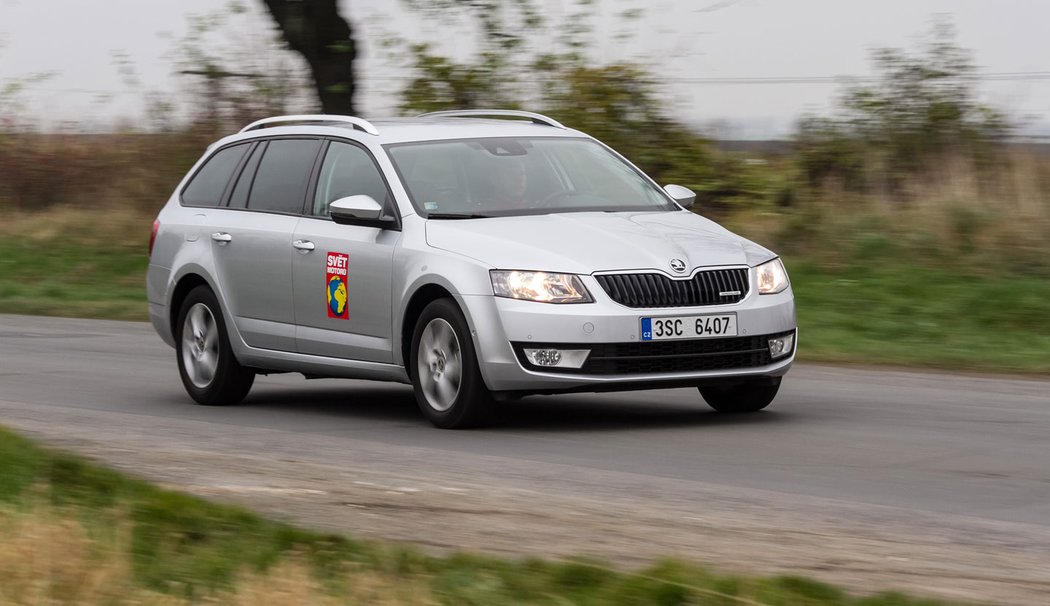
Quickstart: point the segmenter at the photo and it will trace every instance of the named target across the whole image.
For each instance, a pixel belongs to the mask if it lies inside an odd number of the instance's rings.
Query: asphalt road
[[[337,380],[306,381],[299,375],[260,377],[244,405],[222,408],[197,407],[183,392],[172,351],[145,324],[0,315],[0,423],[187,490],[244,503],[315,526],[344,529],[368,536],[409,540],[438,548],[462,547],[509,553],[589,553],[629,564],[661,554],[681,555],[732,569],[806,573],[870,591],[872,582],[963,598],[1013,601],[1050,593],[1050,381],[796,365],[789,375],[770,409],[751,416],[727,418],[711,412],[693,389],[535,397],[507,405],[501,425],[483,430],[452,432],[434,429],[419,416],[408,386]]]

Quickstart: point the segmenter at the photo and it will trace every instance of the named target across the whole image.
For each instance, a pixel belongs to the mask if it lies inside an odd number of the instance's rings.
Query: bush
[[[929,42],[921,52],[913,53],[897,49],[883,49],[875,52],[873,58],[877,79],[873,84],[849,87],[839,101],[837,114],[829,117],[807,117],[800,122],[795,140],[800,170],[807,185],[815,187],[833,178],[850,191],[896,195],[906,194],[907,178],[933,170],[948,157],[964,158],[980,169],[992,164],[1009,129],[1003,115],[979,103],[972,85],[975,68],[968,51],[955,45],[952,27],[942,22],[935,26]]]

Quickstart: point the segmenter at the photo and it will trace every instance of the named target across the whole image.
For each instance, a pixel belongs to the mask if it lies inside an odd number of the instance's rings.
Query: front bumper
[[[753,291],[741,302],[730,305],[649,309],[632,309],[611,301],[597,285],[588,280],[587,285],[597,300],[589,304],[554,305],[487,296],[464,296],[460,302],[467,308],[482,374],[489,389],[498,392],[547,393],[668,387],[749,378],[783,376],[792,365],[798,345],[787,355],[775,359],[739,358],[739,362],[714,361],[714,357],[705,358],[708,362],[688,366],[691,370],[682,370],[683,364],[645,363],[639,366],[615,363],[585,365],[578,371],[570,369],[539,369],[524,360],[520,353],[523,346],[561,346],[567,349],[590,347],[603,356],[636,355],[647,345],[664,346],[675,341],[642,342],[639,337],[642,317],[682,316],[733,312],[737,318],[739,348],[753,350],[758,337],[795,332],[796,324],[793,295],[790,288],[776,295],[759,295]],[[697,349],[686,354],[699,357],[708,355]],[[619,369],[642,368],[643,372],[619,372]],[[707,344],[717,340],[702,339]]]

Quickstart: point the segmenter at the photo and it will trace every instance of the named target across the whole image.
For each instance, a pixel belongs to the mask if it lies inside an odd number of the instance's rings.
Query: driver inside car
[[[528,182],[526,168],[523,158],[518,156],[490,158],[485,177],[485,187],[484,206],[486,210],[494,211],[515,210],[526,207],[528,202],[525,196]]]

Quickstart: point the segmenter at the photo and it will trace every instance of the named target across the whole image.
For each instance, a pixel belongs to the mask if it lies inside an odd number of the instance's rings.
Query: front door
[[[394,206],[389,191],[373,158],[365,148],[346,142],[334,141],[329,144],[319,175],[312,202],[304,218],[298,223],[293,240],[294,253],[292,263],[297,348],[302,353],[373,362],[392,363],[392,263],[394,248],[401,235],[399,231],[368,227],[336,224],[328,217],[328,204],[345,196],[364,194],[371,196],[391,213]]]

